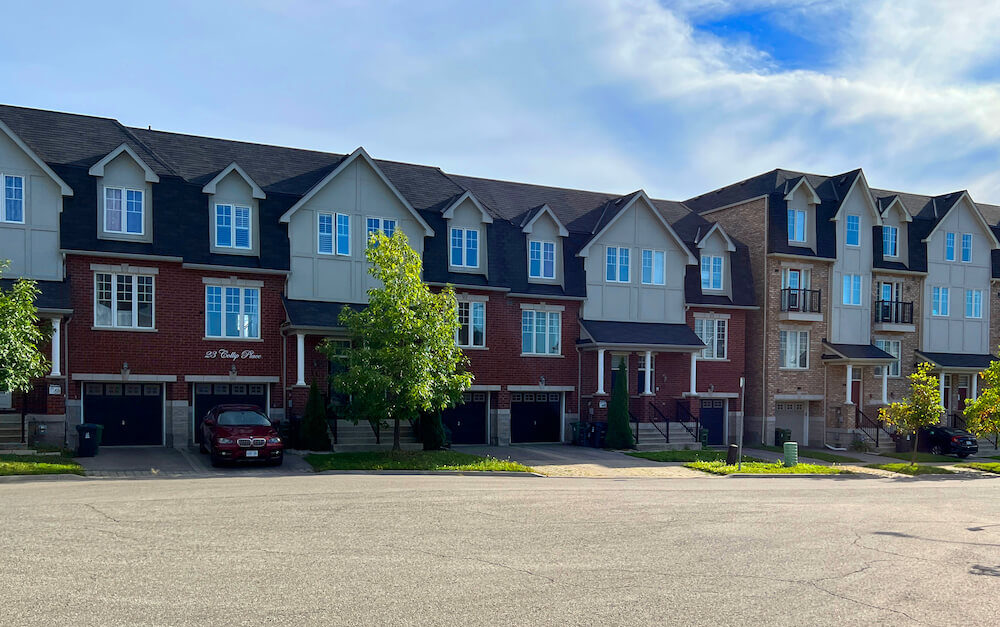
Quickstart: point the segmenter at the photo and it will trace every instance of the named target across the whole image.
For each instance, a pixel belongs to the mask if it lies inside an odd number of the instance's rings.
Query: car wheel
[[[211,453],[211,465],[214,467],[220,467],[222,464],[222,460],[216,455],[214,453]]]
[[[958,457],[963,459],[969,456],[971,454],[969,453],[957,453]]]
[[[930,449],[930,453],[936,455],[941,455],[943,451],[942,452],[942,447],[939,445],[933,445]]]
[[[272,466],[277,467],[281,466],[283,463],[283,457],[279,457],[279,458],[272,460],[268,461],[268,465]]]
[[[203,441],[199,443],[199,452],[202,454],[207,454],[208,450],[205,445],[204,441]]]

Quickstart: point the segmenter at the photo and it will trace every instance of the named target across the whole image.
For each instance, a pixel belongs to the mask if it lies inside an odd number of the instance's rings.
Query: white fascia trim
[[[547,385],[543,386],[539,385],[508,385],[507,390],[511,392],[534,392],[538,391],[549,392],[570,392],[575,391],[575,386],[551,386]]]
[[[577,254],[578,257],[586,257],[591,246],[598,241],[603,234],[640,199],[644,200],[648,209],[658,220],[667,231],[669,236],[673,238],[678,247],[687,254],[687,260],[686,265],[698,265],[698,261],[690,250],[656,208],[649,197],[643,190],[639,190],[628,204],[624,207],[602,228],[600,232],[596,233]]]
[[[154,275],[158,275],[158,268],[152,267],[132,266],[128,264],[120,264],[116,265],[91,263],[90,266],[91,271],[127,274]]]
[[[789,201],[793,198],[795,191],[804,183],[810,195],[810,203],[817,205],[821,204],[821,200],[816,192],[805,176],[802,176],[799,181],[784,197],[784,200]]]
[[[862,171],[858,175],[852,185],[842,199],[836,213],[830,220],[835,221],[839,220],[844,203],[858,185],[859,181],[863,183],[862,195],[870,211],[874,217],[876,226],[882,226],[882,220],[881,215],[871,193],[870,188]]]
[[[215,383],[213,382],[224,383],[232,382],[241,383],[280,383],[280,377],[276,376],[239,376],[232,377],[227,374],[221,375],[183,375],[184,382],[201,383]]]
[[[83,373],[73,373],[70,378],[75,381],[139,383],[170,383],[178,381],[176,375],[137,374],[135,373],[129,373],[125,378],[121,373],[111,374]]]
[[[261,268],[251,268],[236,266],[225,266],[208,264],[190,263],[182,263],[182,268],[187,269],[224,272],[236,272],[252,274],[280,275],[284,276],[290,274],[290,270],[285,270]]]
[[[203,284],[208,285],[222,286],[241,287],[262,288],[265,282],[258,280],[241,279],[235,275],[227,278],[213,277],[202,277]]]
[[[466,191],[442,213],[442,217],[449,220],[453,217],[455,209],[459,206],[466,200],[470,200],[476,208],[480,211],[482,218],[482,222],[488,224],[493,223],[493,218],[481,203],[471,191]]]
[[[202,191],[207,194],[215,194],[218,183],[231,173],[235,171],[238,175],[242,177],[252,190],[252,197],[256,199],[265,199],[266,195],[264,192],[250,176],[234,161],[204,186]]]
[[[149,183],[159,183],[159,176],[148,166],[127,143],[123,143],[92,166],[88,172],[91,176],[104,177],[105,166],[124,152],[145,171],[145,181]]]
[[[906,209],[898,195],[896,195],[886,208],[884,212],[886,215],[894,206],[898,206],[901,213],[905,222],[912,222],[912,217]]]
[[[19,137],[0,119],[0,130],[24,152],[41,169],[60,187],[61,196],[74,196],[73,189],[64,181]],[[63,210],[60,205],[60,212]]]
[[[732,240],[724,230],[720,223],[716,222],[700,240],[697,244],[698,249],[702,249],[705,245],[712,233],[718,231],[727,243],[727,250],[730,252],[735,252],[736,248]]]
[[[60,248],[59,252],[64,255],[70,254],[80,256],[97,257],[123,259],[134,259],[158,261],[171,262],[183,262],[183,257],[142,254],[106,252],[70,249],[64,249]]]
[[[541,215],[548,214],[558,227],[558,233],[560,237],[568,237],[568,231],[547,204],[544,204],[534,216],[523,225],[522,232],[528,234],[532,233],[533,229],[533,225]]]
[[[964,199],[967,199],[973,210],[974,217],[978,220],[983,230],[988,234],[988,238],[994,249],[1000,248],[1000,241],[998,241],[988,223],[967,191],[963,191],[959,198],[955,200],[948,212],[941,216],[934,227],[922,241],[923,243],[927,243],[942,225],[946,216]]]
[[[364,159],[381,180],[412,215],[425,230],[425,236],[434,237],[434,231],[419,214],[416,210],[391,182],[368,154],[363,147],[359,147],[343,160],[336,168],[320,181],[313,186],[304,196],[283,214],[278,222],[288,223],[292,215],[303,206],[321,189],[328,183],[335,178],[359,157]]]
[[[497,391],[497,392],[501,391],[502,387],[501,385],[483,384],[484,385],[472,384],[466,391],[476,392],[477,391],[482,392]]]

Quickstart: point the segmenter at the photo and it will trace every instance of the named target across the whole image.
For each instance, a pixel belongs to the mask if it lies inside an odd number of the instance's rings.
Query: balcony
[[[912,332],[916,330],[913,321],[913,302],[877,300],[874,304],[873,310],[874,318],[874,330],[884,332]]]
[[[822,295],[820,290],[793,288],[783,288],[781,292],[781,309],[780,320],[801,321],[822,321]]]

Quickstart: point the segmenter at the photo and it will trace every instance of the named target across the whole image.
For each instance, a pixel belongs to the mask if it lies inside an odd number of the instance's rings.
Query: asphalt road
[[[543,625],[995,625],[1000,615],[1000,479],[897,480],[871,479],[615,479],[423,476],[313,475],[309,476],[0,483],[0,625],[426,625],[486,624]]]

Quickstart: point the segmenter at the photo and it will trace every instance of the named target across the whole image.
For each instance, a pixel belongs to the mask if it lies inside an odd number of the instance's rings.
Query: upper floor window
[[[529,277],[534,278],[553,279],[555,276],[555,243],[546,241],[529,241]]]
[[[144,235],[144,218],[143,191],[117,187],[104,187],[104,231],[112,233],[119,233],[133,235]]]
[[[95,276],[94,326],[103,328],[150,329],[154,328],[154,276],[109,273],[97,272]]]
[[[706,359],[714,359],[719,360],[726,359],[727,339],[727,322],[723,319],[709,319],[695,318],[694,323],[694,329],[696,334],[707,347],[701,352],[701,358]]]
[[[860,246],[860,216],[856,215],[847,215],[846,222],[846,244],[849,246]]]
[[[982,318],[982,290],[965,290],[965,318]]]
[[[896,360],[889,364],[888,376],[893,377],[900,377],[900,371],[901,340],[877,340],[874,342],[876,347],[888,353],[894,357]],[[874,368],[876,376],[881,376],[882,367],[879,366]]]
[[[318,253],[324,254],[350,255],[350,221],[348,215],[341,214],[318,213]],[[334,225],[336,225],[336,235],[334,231]]]
[[[811,271],[807,269],[784,268],[782,274],[782,288],[795,290],[800,289],[809,289],[811,281]]]
[[[644,284],[659,285],[665,285],[665,251],[643,249],[641,255],[642,270],[641,281]]]
[[[451,266],[458,267],[476,268],[479,266],[478,255],[479,250],[478,243],[478,237],[479,233],[477,229],[451,228]]]
[[[5,222],[24,223],[24,179],[20,176],[12,176],[8,175],[0,177],[3,181],[4,197],[4,201],[0,213],[0,221]]]
[[[371,217],[366,219],[366,240],[370,241],[373,235],[381,231],[387,237],[392,237],[396,228],[396,220],[383,218]]]
[[[461,347],[485,347],[485,302],[458,302],[458,311],[459,327],[456,333],[456,344]]]
[[[883,226],[883,256],[888,257],[898,257],[898,228],[893,226]]]
[[[560,355],[561,342],[560,337],[561,313],[532,310],[522,310],[522,354]]]
[[[630,281],[629,255],[629,249],[624,247],[608,247],[606,255],[606,280],[609,282],[621,282],[626,283]]]
[[[937,316],[949,316],[950,311],[949,292],[949,288],[945,287],[932,287],[932,315]]]
[[[251,229],[251,211],[250,207],[226,204],[216,204],[215,246],[222,248],[232,248],[248,250],[252,248]]]
[[[843,278],[843,289],[842,300],[843,304],[860,306],[862,303],[862,277],[859,275],[845,274]]]
[[[807,369],[809,360],[808,358],[809,348],[809,331],[787,331],[781,330],[779,334],[780,345],[779,350],[780,367],[788,369]]]
[[[967,233],[962,235],[961,244],[961,262],[972,262],[972,247],[973,235]]]
[[[788,240],[795,242],[806,242],[806,212],[802,210],[796,210],[790,209],[787,211],[788,221]]]
[[[720,256],[713,256],[703,255],[701,258],[701,286],[702,290],[723,290],[723,258]]]
[[[945,239],[945,260],[950,261],[955,261],[955,232],[947,232]]]
[[[260,292],[258,288],[207,285],[206,290],[206,315],[205,332],[207,337],[241,338],[258,339],[260,335]]]

